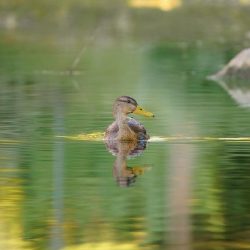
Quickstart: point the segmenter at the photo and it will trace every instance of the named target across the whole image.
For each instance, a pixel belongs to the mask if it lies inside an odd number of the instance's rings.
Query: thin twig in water
[[[71,71],[72,71],[76,68],[79,63],[81,58],[85,51],[86,51],[87,47],[88,46],[84,45],[78,54],[75,58],[71,66]]]
[[[74,59],[69,71],[70,74],[74,74],[73,73],[80,61],[83,55],[86,51],[88,46],[88,43],[89,43],[94,40],[99,29],[99,28],[100,27],[96,28],[92,36],[90,36],[87,42],[87,45],[85,42],[83,45],[81,49]]]

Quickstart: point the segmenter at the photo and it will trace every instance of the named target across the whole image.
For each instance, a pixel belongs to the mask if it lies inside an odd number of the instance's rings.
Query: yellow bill
[[[154,114],[150,112],[143,109],[142,107],[138,106],[137,107],[133,113],[135,114],[142,115],[148,117],[154,117]]]

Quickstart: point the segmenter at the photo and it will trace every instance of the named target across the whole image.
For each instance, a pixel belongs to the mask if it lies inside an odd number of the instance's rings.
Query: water
[[[71,47],[50,45],[37,45],[32,42],[1,41],[0,82],[0,241],[0,248],[13,250],[34,249],[94,249],[110,250],[129,249],[133,250],[154,249],[210,249],[250,249],[249,185],[250,144],[249,109],[241,106],[238,95],[232,95],[231,89],[206,79],[208,75],[216,72],[237,52],[240,46],[237,42],[220,45],[216,42],[168,42],[141,40],[130,41],[115,37],[113,41],[91,43],[87,41]],[[121,95],[133,96],[139,104],[156,115],[153,119],[133,116],[143,123],[152,138],[150,142],[134,150],[135,145],[120,144],[111,149],[102,141],[102,133],[112,121],[112,105],[115,98]],[[88,135],[97,132],[97,138]]]

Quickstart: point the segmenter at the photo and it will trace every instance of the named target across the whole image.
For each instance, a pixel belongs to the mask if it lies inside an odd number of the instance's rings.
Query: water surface
[[[220,68],[239,49],[239,44],[196,43],[144,41],[138,40],[133,42],[120,38],[110,44],[86,43],[86,49],[81,53],[82,46],[70,47],[45,46],[18,42],[1,42],[0,81],[1,86],[0,99],[0,241],[1,249],[101,249],[105,250],[134,249],[227,249],[250,249],[250,223],[249,180],[250,148],[249,109],[240,106],[238,101],[224,87],[205,78]],[[75,140],[74,136],[103,131],[112,121],[112,105],[115,98],[121,95],[133,96],[139,104],[155,114],[155,119],[135,117],[143,123],[152,137],[165,140],[152,140],[127,158],[133,145],[119,145],[121,154],[107,148],[102,140]],[[76,68],[70,69],[80,52]],[[120,169],[125,176],[119,176]],[[59,136],[73,136],[66,138]]]

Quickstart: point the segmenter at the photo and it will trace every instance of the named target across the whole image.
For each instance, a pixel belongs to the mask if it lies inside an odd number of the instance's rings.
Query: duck
[[[146,141],[151,137],[147,133],[145,127],[139,122],[133,118],[128,116],[130,114],[135,114],[142,115],[148,117],[154,117],[154,114],[150,112],[145,110],[141,107],[140,107],[135,99],[129,96],[119,96],[115,101],[113,105],[113,115],[115,119],[113,123],[109,125],[105,132],[104,140],[131,141],[137,142],[140,141]]]

